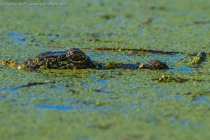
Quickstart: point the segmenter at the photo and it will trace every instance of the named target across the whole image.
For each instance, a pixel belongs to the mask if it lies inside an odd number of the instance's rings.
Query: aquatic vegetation
[[[202,63],[206,58],[206,53],[204,52],[199,52],[196,56],[192,58],[188,64],[189,65],[191,65],[193,67],[198,67],[200,63]]]
[[[5,66],[3,65],[16,68],[20,69],[20,65],[19,64],[14,62],[14,61],[10,59],[8,60],[0,60],[1,65]]]
[[[186,82],[190,80],[196,82],[202,82],[206,80],[194,78],[185,78],[177,76],[165,75],[160,76],[162,77],[152,78],[153,81],[163,82],[167,83],[165,82],[172,82],[173,81],[178,83],[182,83]]]
[[[109,63],[105,63],[104,67],[106,68],[104,69],[115,69],[116,67],[115,63],[113,62],[107,62]]]
[[[105,15],[103,15],[100,17],[107,20],[115,18],[117,16],[114,14],[109,14]]]
[[[182,83],[187,81],[190,79],[187,79],[179,77],[175,77],[168,75],[161,75],[163,76],[156,78],[151,79],[153,80],[157,80],[159,82],[170,82],[174,81],[178,83]]]
[[[142,139],[146,140],[167,139],[173,140],[178,139],[201,139],[208,140],[210,125],[209,118],[210,114],[209,109],[210,70],[209,55],[209,27],[210,1],[204,0],[199,1],[193,0],[188,1],[178,0],[174,1],[162,0],[129,1],[121,0],[68,1],[63,0],[67,6],[9,6],[3,5],[14,1],[3,0],[0,10],[1,15],[0,30],[0,72],[0,126],[0,139],[10,140],[14,139],[21,140],[28,139],[35,140],[44,138],[54,140],[61,139],[96,140],[133,140]],[[69,61],[66,59],[61,61],[50,53],[44,54],[37,58],[39,54],[46,52],[61,52],[69,49],[69,47],[79,48],[90,58],[95,68],[79,69],[80,64],[74,62],[77,66],[68,66],[75,70],[67,69]],[[150,60],[157,60],[167,63],[168,69],[156,70],[151,70]],[[198,68],[189,62],[201,51],[205,51],[206,58],[198,63]],[[27,72],[23,70],[33,69],[34,65],[38,67],[32,72]],[[80,60],[82,55],[78,54],[73,61]],[[148,64],[147,69],[138,68]],[[44,3],[53,1],[48,0]],[[61,57],[62,53],[58,53]]]

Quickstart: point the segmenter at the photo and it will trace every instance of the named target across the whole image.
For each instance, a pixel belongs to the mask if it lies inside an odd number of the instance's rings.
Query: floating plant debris
[[[209,24],[210,22],[210,21],[194,21],[194,24]]]
[[[1,65],[3,65],[11,67],[18,68],[19,70],[20,66],[19,64],[14,62],[14,61],[10,59],[8,60],[0,60]]]
[[[14,88],[16,89],[25,87],[29,87],[38,85],[42,85],[50,83],[56,83],[54,81],[48,82],[49,81],[45,81],[43,82],[32,82],[34,83],[29,82],[28,84],[17,87]]]
[[[166,7],[160,6],[161,7],[156,6],[152,6],[148,8],[151,10],[166,10]]]
[[[200,63],[202,63],[206,58],[206,53],[204,52],[199,52],[196,56],[192,58],[188,64],[193,67],[198,67]]]
[[[114,14],[105,14],[107,15],[103,15],[100,17],[107,20],[115,18],[117,16]]]
[[[175,77],[168,75],[163,75],[160,77],[154,78],[151,80],[155,81],[155,80],[159,82],[170,82],[174,81],[178,83],[181,83],[186,82],[190,80],[198,82],[206,81],[205,80],[192,78],[193,79],[188,79],[179,77]]]
[[[167,75],[163,75],[163,76],[156,78],[151,79],[153,80],[157,80],[159,82],[170,82],[174,81],[178,83],[182,83],[187,81],[190,79],[186,79],[179,77],[174,77]]]

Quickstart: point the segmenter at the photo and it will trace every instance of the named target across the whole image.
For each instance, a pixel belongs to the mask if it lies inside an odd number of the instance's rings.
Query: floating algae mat
[[[198,1],[180,0],[175,1],[163,0],[139,1],[101,1],[97,0],[91,1],[62,1],[66,4],[54,6],[10,6],[16,2],[1,0],[0,16],[0,32],[0,58],[1,62],[0,69],[0,140],[48,139],[97,140],[136,140],[143,139],[147,140],[172,139],[209,139],[210,119],[210,101],[210,77],[209,46],[210,10],[208,6],[210,2],[205,0]],[[72,70],[66,69],[47,69],[31,71],[25,71],[14,66],[9,66],[5,64],[22,64],[29,58],[35,59],[38,54],[49,51],[64,51],[72,48],[79,48],[95,62],[113,64],[109,62],[138,65],[145,64],[151,60],[159,60],[166,63],[169,68],[160,70],[111,68],[107,69],[76,69]],[[54,1],[48,0],[44,3],[56,3]],[[43,3],[41,0],[36,3]]]

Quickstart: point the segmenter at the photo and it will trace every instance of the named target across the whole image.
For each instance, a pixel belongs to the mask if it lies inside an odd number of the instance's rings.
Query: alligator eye
[[[71,58],[73,61],[78,61],[83,59],[82,55],[80,53],[76,53],[72,55]]]

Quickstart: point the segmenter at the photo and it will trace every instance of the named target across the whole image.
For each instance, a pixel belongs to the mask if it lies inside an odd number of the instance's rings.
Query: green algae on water
[[[210,69],[208,52],[205,59],[199,62],[198,68],[192,68],[186,71],[179,70],[183,68],[189,68],[193,66],[187,55],[202,51],[209,52],[209,30],[210,1],[202,0],[182,0],[172,1],[168,0],[132,1],[119,0],[113,1],[108,0],[104,1],[97,0],[91,1],[70,1],[64,0],[65,6],[4,6],[1,2],[0,33],[0,60],[13,60],[13,63],[23,64],[27,58],[33,58],[42,52],[67,50],[73,47],[91,49],[86,51],[88,56],[97,62],[107,63],[112,62],[127,64],[145,64],[152,59],[158,59],[167,63],[170,69],[153,71],[146,69],[107,69],[103,70],[93,69],[62,70],[48,69],[32,72],[28,72],[14,68],[0,66],[0,127],[0,139],[13,140],[43,139],[102,140],[132,140],[137,139],[152,140],[200,139],[209,140],[210,118],[209,90]],[[123,48],[141,49],[140,54],[126,52]],[[144,53],[145,50],[160,50],[166,54],[155,55],[151,52]],[[43,83],[48,80],[48,84],[39,84],[22,88],[15,88],[30,83]],[[173,79],[178,77],[189,80],[182,83],[177,83]],[[94,50],[97,48],[114,48],[110,51]],[[153,81],[152,78],[160,78],[164,82]],[[56,3],[54,0],[49,0],[44,2]],[[197,63],[201,56],[192,61]],[[165,52],[184,52],[171,54]],[[9,1],[3,0],[6,4]],[[42,3],[42,0],[36,1]]]

